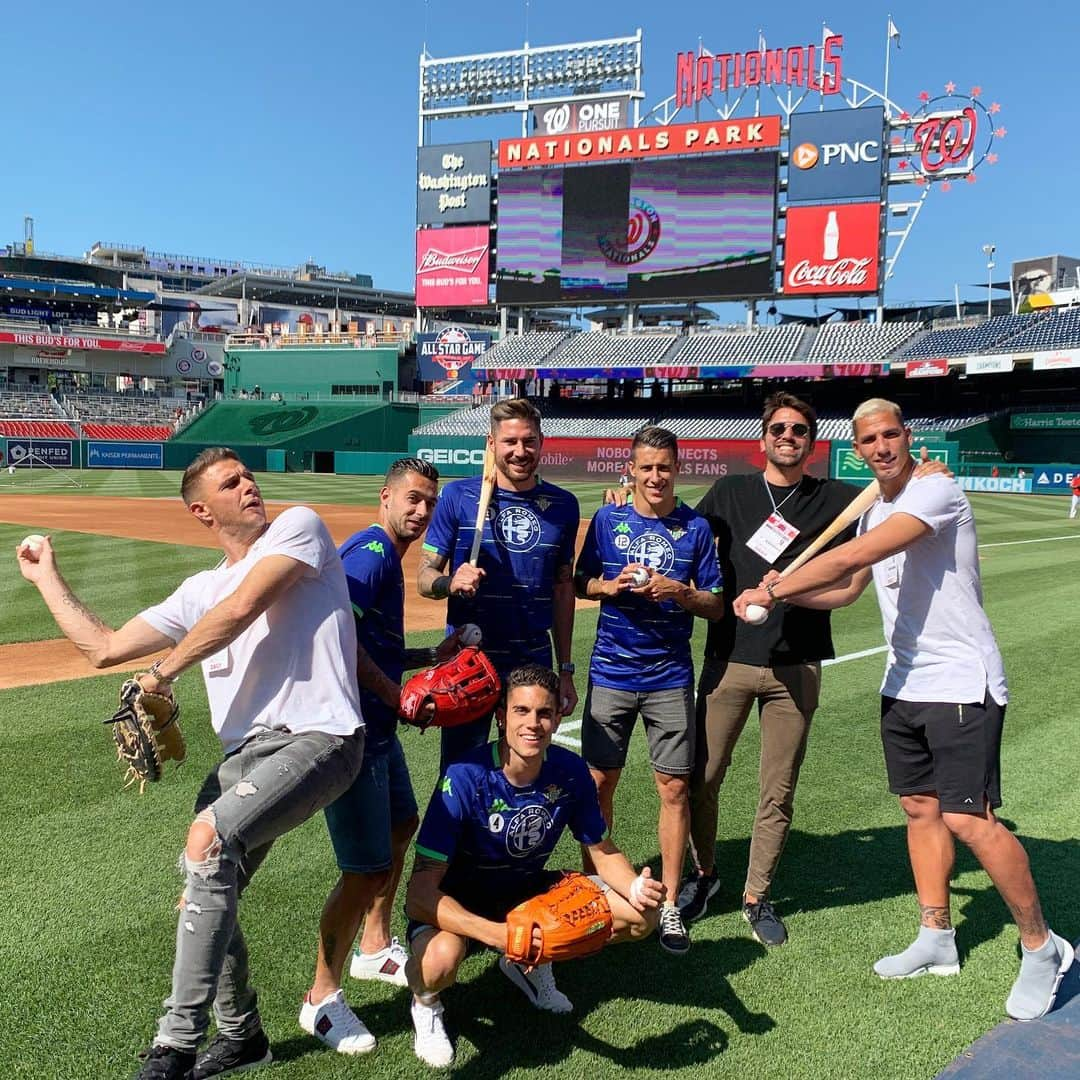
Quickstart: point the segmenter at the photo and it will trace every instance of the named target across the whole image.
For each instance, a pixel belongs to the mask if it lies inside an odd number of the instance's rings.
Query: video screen
[[[674,159],[669,158],[603,165],[504,170],[498,180],[496,302],[502,304],[696,299],[769,295],[774,291],[774,267],[777,154],[757,153]]]

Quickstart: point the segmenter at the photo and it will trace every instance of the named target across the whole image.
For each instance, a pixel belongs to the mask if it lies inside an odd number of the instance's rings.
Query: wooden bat
[[[483,531],[491,498],[496,484],[496,474],[495,457],[493,448],[489,447],[485,450],[481,486],[474,535],[468,562],[473,566],[477,565],[478,556],[483,536]]]
[[[779,574],[780,579],[786,577],[806,563],[842,531],[859,519],[862,515],[876,500],[880,494],[880,488],[877,480],[873,480],[857,495],[852,500],[820,534]]]

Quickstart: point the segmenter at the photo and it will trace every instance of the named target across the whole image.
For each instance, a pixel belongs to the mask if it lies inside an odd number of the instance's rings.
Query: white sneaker
[[[455,1055],[454,1048],[446,1032],[443,1020],[444,1007],[438,998],[432,1005],[427,1005],[417,1000],[414,995],[411,1012],[414,1029],[414,1052],[419,1059],[433,1067],[446,1067],[453,1063]]]
[[[521,965],[508,960],[505,956],[499,958],[498,964],[499,968],[507,978],[519,988],[536,1008],[558,1014],[570,1013],[574,1007],[571,1002],[556,986],[550,963],[538,967],[527,973]]]
[[[403,987],[408,985],[405,973],[405,965],[408,959],[408,954],[395,936],[389,946],[373,954],[362,953],[358,947],[354,949],[350,965],[351,978],[363,980],[376,980]]]
[[[353,1055],[366,1053],[375,1048],[376,1039],[346,1003],[343,991],[340,989],[317,1005],[311,1002],[309,995],[305,996],[299,1017],[299,1023],[302,1029],[314,1036],[339,1053]]]

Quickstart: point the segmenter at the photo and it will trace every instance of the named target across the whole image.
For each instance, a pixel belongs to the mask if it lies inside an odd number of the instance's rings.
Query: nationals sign
[[[417,231],[416,302],[419,307],[456,307],[488,304],[490,233],[488,225],[437,228]]]
[[[882,205],[878,202],[799,207],[788,206],[782,293],[791,296],[809,296],[871,294],[878,292]]]

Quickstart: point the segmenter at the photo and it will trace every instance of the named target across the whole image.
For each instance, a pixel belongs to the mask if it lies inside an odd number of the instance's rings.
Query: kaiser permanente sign
[[[623,160],[727,151],[774,150],[780,148],[781,120],[777,115],[753,118],[617,130],[608,132],[558,137],[543,136],[503,140],[499,144],[499,168],[517,168],[541,165],[611,162]]]

